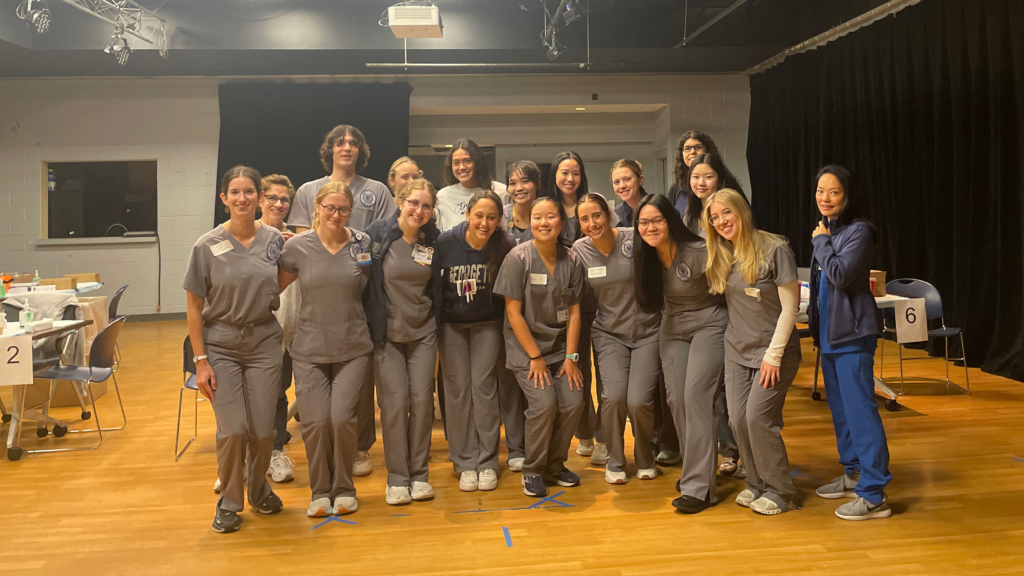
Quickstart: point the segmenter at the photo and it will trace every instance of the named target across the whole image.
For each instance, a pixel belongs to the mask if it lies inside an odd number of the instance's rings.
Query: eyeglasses
[[[346,216],[350,214],[352,210],[350,207],[338,207],[331,205],[320,205],[320,206],[324,213],[328,216],[333,216],[336,212],[342,216]]]
[[[705,149],[703,145],[697,144],[699,145],[694,145],[684,146],[683,149],[684,152],[700,152]]]
[[[427,212],[431,212],[435,206],[426,203],[422,203],[417,200],[405,200],[404,202],[415,211],[421,209]]]
[[[267,201],[271,206],[279,202],[284,206],[290,205],[291,200],[288,196],[282,197],[269,195],[265,197]]]
[[[659,227],[666,224],[666,219],[660,216],[650,219],[641,219],[637,222],[639,227],[647,227],[652,225]]]
[[[709,217],[709,222],[712,226],[717,228],[719,225],[724,224],[726,220],[730,221],[734,219],[734,214],[731,209],[726,208],[718,215],[713,215]]]

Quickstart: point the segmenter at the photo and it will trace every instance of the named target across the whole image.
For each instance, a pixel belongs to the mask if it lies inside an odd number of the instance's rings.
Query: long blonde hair
[[[706,274],[711,293],[718,294],[724,293],[729,275],[734,264],[738,263],[744,279],[750,286],[756,283],[760,267],[775,248],[788,242],[785,238],[754,228],[751,211],[744,197],[735,190],[727,188],[713,193],[706,199],[702,215],[701,224],[705,232],[707,247]],[[738,219],[739,228],[736,235],[731,242],[724,239],[710,223],[710,208],[714,203],[719,203],[730,209]]]
[[[314,215],[312,223],[312,228],[317,229],[320,222],[320,210],[316,210],[327,196],[332,194],[339,193],[343,195],[349,202],[350,209],[354,207],[354,199],[351,190],[346,184],[339,182],[329,182],[320,188],[315,198]]]

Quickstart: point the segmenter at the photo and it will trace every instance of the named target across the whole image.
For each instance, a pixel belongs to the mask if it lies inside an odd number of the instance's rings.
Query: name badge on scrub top
[[[547,285],[547,274],[530,274],[530,281],[531,285]]]
[[[561,323],[567,322],[568,316],[568,309],[564,307],[556,308],[557,321]]]
[[[760,290],[756,288],[745,288],[744,290],[746,295],[757,299],[758,303],[761,301]]]
[[[371,263],[371,255],[368,253],[360,253],[356,255],[356,261],[358,265],[367,265]]]
[[[214,257],[219,256],[225,253],[230,251],[234,248],[230,240],[225,240],[221,242],[210,247],[212,253]]]
[[[425,247],[417,243],[413,250],[413,260],[417,263],[427,266],[431,266],[434,249],[430,247]]]
[[[588,268],[588,278],[601,278],[606,277],[607,273],[605,265],[598,267],[594,267]]]

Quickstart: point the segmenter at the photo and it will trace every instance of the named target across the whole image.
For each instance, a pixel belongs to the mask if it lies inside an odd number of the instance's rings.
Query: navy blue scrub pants
[[[854,492],[876,506],[883,501],[884,490],[892,478],[888,469],[889,454],[885,432],[874,396],[873,361],[877,341],[871,341],[867,349],[857,352],[821,354],[821,366],[828,402],[832,415],[840,461],[848,475],[858,471],[861,476]]]

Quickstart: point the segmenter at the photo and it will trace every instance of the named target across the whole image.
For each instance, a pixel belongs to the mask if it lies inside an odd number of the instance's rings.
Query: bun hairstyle
[[[611,215],[609,206],[606,199],[602,195],[594,193],[589,193],[579,198],[575,208],[575,215],[578,219],[578,214],[579,206],[584,203],[589,202],[597,204],[604,214],[610,221]]]
[[[348,186],[340,182],[329,182],[320,188],[315,198],[314,214],[312,225],[312,229],[317,229],[320,222],[320,212],[315,208],[320,206],[327,196],[333,194],[340,193],[348,200],[350,210],[354,205],[354,200],[352,192]]]

